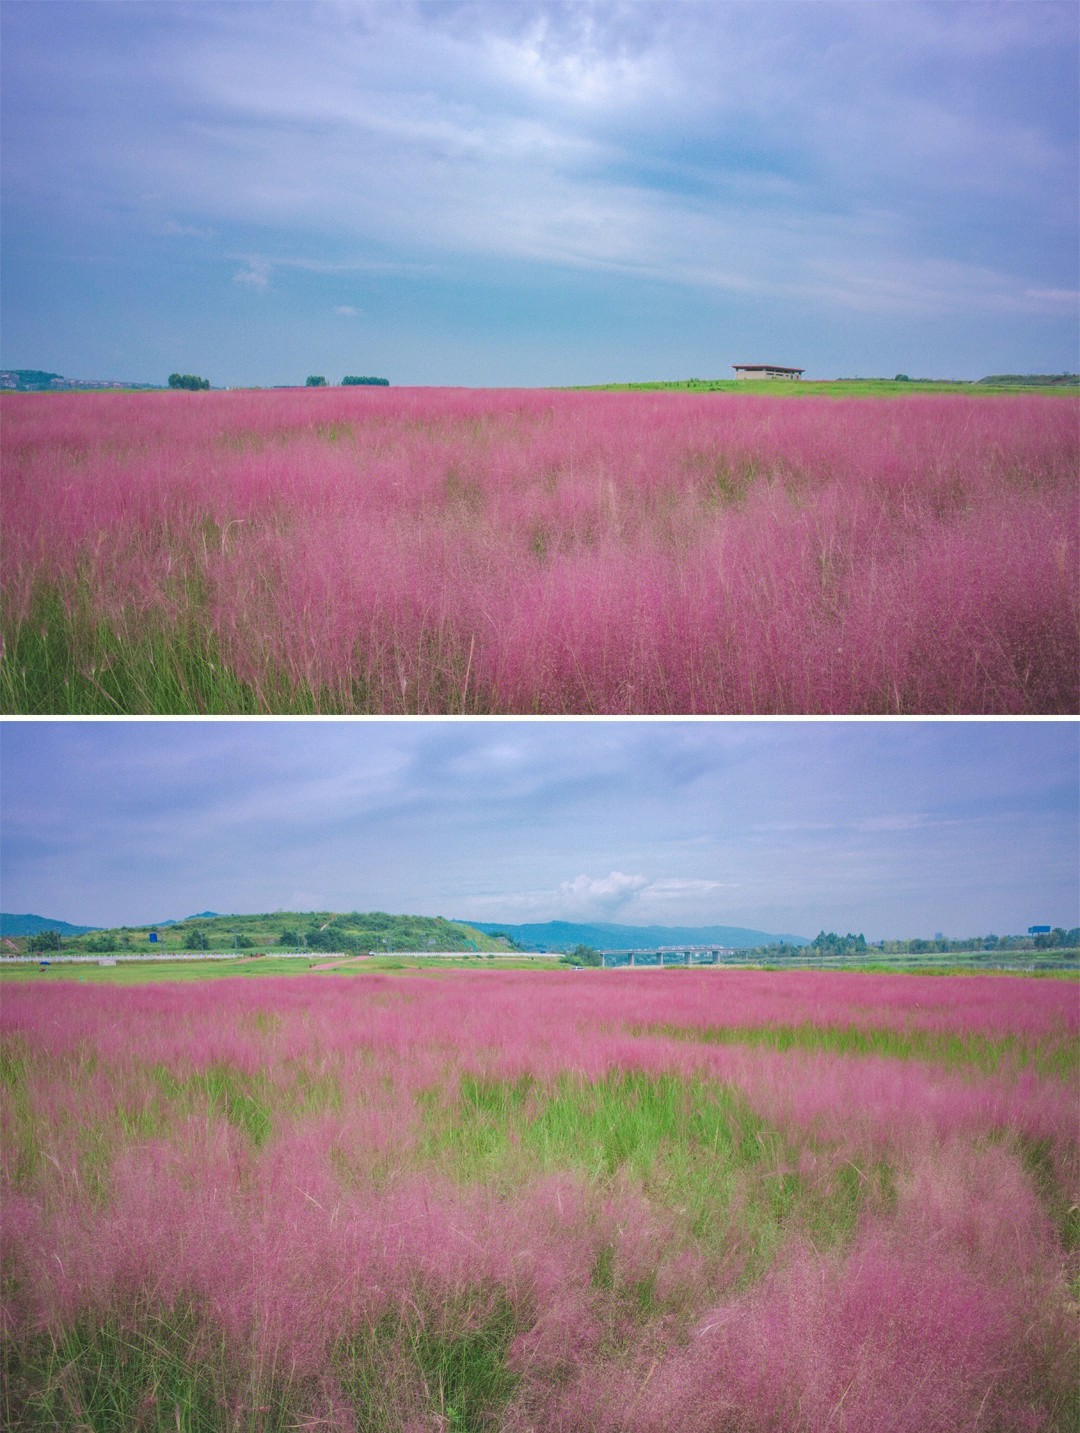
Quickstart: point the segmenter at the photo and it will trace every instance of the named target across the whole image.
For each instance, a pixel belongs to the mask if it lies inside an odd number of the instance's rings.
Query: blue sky
[[[72,376],[163,382],[171,370],[200,372],[216,385],[302,383],[307,375],[377,374],[403,384],[522,385],[729,375],[735,361],[802,365],[809,376],[890,375],[978,377],[987,372],[1069,371],[1078,368],[1078,7],[1071,3],[648,3],[106,4],[8,0],[0,11],[3,366],[45,368]]]
[[[729,924],[814,936],[822,927],[877,938],[1023,932],[1029,924],[1080,925],[1080,727],[1066,722],[367,720],[358,721],[136,722],[5,721],[0,729],[0,869],[4,909],[97,926],[180,918],[208,908],[227,914],[283,909],[383,910],[481,920],[605,919],[632,924]]]

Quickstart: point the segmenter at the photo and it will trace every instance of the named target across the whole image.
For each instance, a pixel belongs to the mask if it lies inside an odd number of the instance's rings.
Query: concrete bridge
[[[601,952],[602,963],[605,968],[615,968],[626,967],[638,969],[662,968],[671,965],[687,966],[696,965],[714,965],[732,954],[731,949],[719,947],[665,947],[646,950],[611,950]]]

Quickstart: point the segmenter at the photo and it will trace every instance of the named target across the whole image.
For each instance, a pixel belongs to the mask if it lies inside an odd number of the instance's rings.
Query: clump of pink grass
[[[29,619],[43,586],[60,592],[71,611],[107,619],[127,644],[161,628],[216,645],[231,670],[258,693],[282,679],[340,706],[369,710],[609,712],[1051,712],[1076,710],[1080,664],[1078,413],[1073,402],[1042,396],[827,400],[736,395],[565,394],[447,390],[330,391],[309,393],[27,396],[3,399],[5,598],[8,626]]]

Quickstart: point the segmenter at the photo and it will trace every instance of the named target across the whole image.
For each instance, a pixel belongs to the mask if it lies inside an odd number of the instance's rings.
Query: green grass
[[[583,385],[572,391],[661,391],[703,393],[763,393],[771,395],[792,396],[822,395],[835,397],[888,396],[903,396],[915,393],[955,393],[979,395],[1050,393],[1076,397],[1080,392],[1080,386],[1073,384],[1031,386],[1019,383],[989,384],[947,380],[911,380],[902,382],[886,379],[789,380],[783,379],[738,380],[734,378],[696,379]]]
[[[81,963],[55,964],[43,969],[35,963],[0,966],[0,983],[54,983],[61,981],[127,985],[160,982],[185,982],[231,978],[312,974],[311,966],[323,964],[329,958],[317,952],[308,960],[265,956],[209,961],[119,961],[113,968]],[[509,969],[552,970],[560,969],[557,958],[477,953],[445,958],[393,955],[358,959],[340,967],[313,973],[326,978],[368,974],[422,973],[428,976],[465,969],[505,970]]]
[[[208,1344],[204,1321],[195,1309],[133,1308],[123,1320],[114,1316],[102,1321],[80,1319],[60,1334],[41,1333],[29,1339],[4,1341],[3,1426],[15,1433],[61,1430],[71,1433],[217,1433],[282,1433],[296,1429],[306,1390],[302,1383],[281,1370],[242,1369],[222,1343]]]
[[[565,970],[558,957],[484,950],[449,957],[397,954],[351,959],[329,969],[312,971],[312,967],[329,963],[335,957],[315,951],[306,960],[247,954],[232,959],[197,961],[131,959],[132,951],[115,953],[127,957],[110,968],[90,963],[55,963],[42,970],[40,963],[0,964],[0,983],[53,983],[61,981],[130,985],[162,981],[186,982],[224,978],[316,974],[326,979],[368,974],[423,974],[430,977],[461,970]],[[1077,1056],[1073,1049],[1009,1047],[1006,1041],[998,1051],[988,1049],[962,1058],[985,1061],[983,1068],[997,1068],[997,1062],[1014,1058],[1019,1063],[1030,1063],[1041,1072],[1064,1075],[1075,1071]],[[945,955],[941,967],[928,964],[907,965],[902,957],[886,966],[874,964],[842,967],[843,973],[872,972],[961,975],[1006,973],[992,969],[955,966]],[[657,1026],[647,1032],[679,1038],[713,1040],[718,1043],[751,1042],[753,1038],[735,1028],[712,1036],[680,1027]],[[949,1061],[955,1053],[946,1036],[941,1049],[867,1047],[865,1053],[893,1054],[903,1058],[929,1057]],[[1009,970],[1007,974],[1080,981],[1077,970]],[[776,1039],[819,1049],[818,1037],[807,1028],[799,1034],[778,1034]],[[850,1051],[858,1054],[861,1036],[849,1031],[837,1039],[851,1040]],[[771,1033],[763,1033],[760,1041],[773,1044]],[[824,962],[816,968],[835,968]],[[40,959],[49,960],[48,951]]]
[[[217,1063],[179,1081],[163,1066],[156,1067],[150,1072],[167,1100],[189,1103],[207,1118],[222,1117],[245,1134],[257,1148],[269,1138],[272,1122],[268,1100],[270,1095],[265,1077],[243,1075],[228,1065]],[[150,1128],[162,1126],[162,1120],[153,1117]]]
[[[0,711],[23,715],[320,715],[454,712],[490,714],[493,700],[473,684],[468,688],[466,655],[446,634],[433,634],[409,657],[406,687],[374,690],[367,677],[364,654],[359,650],[351,677],[337,685],[313,687],[265,659],[256,675],[243,679],[230,666],[213,629],[202,580],[193,577],[175,597],[180,619],[172,627],[144,613],[129,628],[92,614],[88,590],[74,581],[55,587],[40,585],[28,616],[18,621],[6,610],[0,620]]]
[[[590,1187],[638,1188],[656,1212],[687,1240],[718,1258],[727,1253],[736,1229],[745,1283],[759,1278],[793,1228],[802,1229],[823,1248],[848,1238],[867,1199],[888,1205],[893,1196],[893,1174],[884,1163],[867,1172],[845,1164],[811,1181],[798,1172],[798,1153],[779,1131],[753,1113],[743,1096],[718,1082],[671,1075],[619,1073],[594,1082],[564,1075],[548,1090],[525,1078],[513,1083],[462,1076],[455,1097],[447,1101],[437,1091],[421,1102],[426,1128],[419,1155],[465,1185],[478,1182],[509,1190],[561,1171],[572,1171]],[[633,1299],[656,1302],[637,1289]]]
[[[1011,1035],[996,1040],[976,1033],[964,1034],[913,1029],[905,1030],[814,1025],[751,1027],[727,1026],[690,1027],[658,1024],[630,1027],[629,1033],[721,1045],[749,1045],[782,1053],[794,1049],[826,1051],[843,1055],[872,1056],[933,1062],[992,1074],[1002,1069],[1031,1066],[1040,1076],[1075,1079],[1080,1058],[1077,1041],[1065,1038],[1028,1044]]]
[[[340,1384],[358,1417],[359,1430],[398,1430],[395,1367],[404,1363],[424,1392],[424,1399],[433,1417],[433,1427],[452,1433],[484,1433],[499,1427],[499,1411],[510,1399],[519,1380],[508,1366],[509,1347],[521,1329],[513,1308],[505,1299],[474,1288],[436,1309],[429,1306],[422,1317],[423,1294],[407,1313],[389,1314],[341,1343],[335,1355]]]
[[[1061,1245],[1066,1254],[1075,1255],[1080,1249],[1080,1207],[1063,1188],[1055,1170],[1052,1143],[1048,1139],[1017,1135],[1017,1142],[1025,1165],[1056,1228]]]
[[[121,632],[112,622],[91,615],[77,588],[69,594],[53,588],[40,589],[27,619],[18,622],[5,615],[2,625],[3,652],[0,656],[0,709],[9,713],[75,715],[157,714],[246,715],[268,712],[305,715],[323,710],[320,696],[287,682],[279,675],[268,671],[259,684],[245,683],[228,669],[208,623],[200,626],[198,592],[189,591],[185,620],[171,630],[150,627],[135,634]]]
[[[61,1334],[4,1341],[0,1411],[4,1428],[19,1433],[224,1433],[285,1433],[328,1426],[318,1381],[273,1368],[243,1371],[224,1345],[208,1346],[204,1323],[193,1309],[132,1309],[129,1319],[80,1320]],[[450,1433],[485,1433],[498,1427],[498,1414],[519,1382],[508,1366],[509,1346],[520,1329],[508,1302],[469,1289],[451,1303],[435,1307],[415,1303],[407,1315],[389,1315],[339,1341],[330,1368],[361,1433],[397,1433],[401,1425],[399,1399],[403,1380],[422,1390],[435,1427]]]

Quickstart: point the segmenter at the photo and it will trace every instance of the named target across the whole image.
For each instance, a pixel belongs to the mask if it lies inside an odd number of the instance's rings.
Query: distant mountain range
[[[678,945],[723,946],[737,949],[750,948],[783,942],[798,945],[810,944],[807,938],[790,934],[774,934],[752,929],[722,926],[692,927],[634,926],[603,923],[576,923],[561,921],[515,924],[468,921],[471,925],[487,934],[504,933],[524,950],[572,950],[578,943],[598,949],[639,950]]]
[[[74,925],[60,920],[44,918],[34,914],[22,914],[0,913],[0,938],[6,937],[10,938],[30,936],[45,930],[58,931],[61,936],[75,936],[89,933],[101,928],[79,925]]]
[[[46,918],[33,914],[0,913],[0,938],[10,938],[31,936],[45,930],[58,931],[61,936],[75,936],[94,932],[104,928],[71,924],[61,920]],[[186,919],[209,919],[217,917],[219,912],[205,911]],[[161,928],[182,923],[176,920],[167,920],[155,923],[148,928]]]

